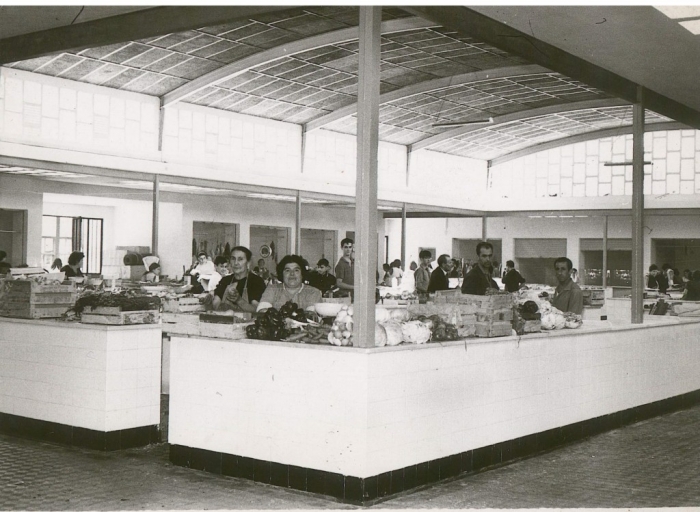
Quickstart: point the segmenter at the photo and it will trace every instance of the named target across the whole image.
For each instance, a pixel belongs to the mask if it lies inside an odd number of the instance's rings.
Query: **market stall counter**
[[[241,339],[227,340],[172,334],[169,436],[171,461],[179,465],[332,496],[347,502],[367,504],[399,492],[505,462],[632,422],[700,401],[700,349],[698,320],[667,316],[651,319],[643,325],[588,321],[579,328],[495,338],[471,338],[447,342],[364,348]]]
[[[106,451],[144,445],[158,441],[158,426],[160,422],[161,328],[160,324],[114,325],[94,325],[55,320],[0,318],[0,432],[24,436]]]

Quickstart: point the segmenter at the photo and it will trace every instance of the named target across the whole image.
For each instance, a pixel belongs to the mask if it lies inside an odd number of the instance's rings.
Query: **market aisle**
[[[700,410],[699,406],[610,432],[558,450],[497,469],[469,476],[379,504],[374,508],[406,508],[625,507],[700,506]],[[107,453],[70,448],[0,435],[0,510],[23,510],[254,509],[359,509],[312,495],[176,467],[169,463],[165,445]]]

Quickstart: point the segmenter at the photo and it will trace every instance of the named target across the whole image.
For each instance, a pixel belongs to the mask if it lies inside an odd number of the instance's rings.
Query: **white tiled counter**
[[[161,326],[150,324],[125,326],[90,325],[71,322],[0,318],[0,430],[100,449],[117,449],[156,441],[160,420]]]
[[[700,322],[672,317],[659,317],[637,326],[588,321],[582,328],[522,336],[369,349],[290,344],[248,340],[231,341],[173,336],[171,340],[171,382],[169,439],[173,463],[255,480],[324,493],[349,501],[367,501],[408,488],[522,456],[697,400],[700,387]]]

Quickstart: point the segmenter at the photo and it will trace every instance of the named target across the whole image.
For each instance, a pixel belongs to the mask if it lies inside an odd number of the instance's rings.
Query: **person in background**
[[[278,309],[282,307],[285,303],[290,301],[296,303],[300,308],[304,309],[322,301],[321,291],[315,287],[304,284],[306,261],[300,255],[287,255],[281,259],[277,266],[277,276],[282,278],[282,283],[270,283],[265,290],[257,307],[257,311],[262,311],[271,307]]]
[[[687,283],[691,281],[692,279],[692,274],[690,269],[684,269],[682,279],[682,283],[684,287],[687,287]]]
[[[11,267],[10,263],[5,261],[7,254],[5,251],[0,250],[0,275],[8,274]]]
[[[449,274],[451,271],[452,262],[450,256],[446,254],[442,254],[437,258],[438,268],[431,273],[428,288],[428,293],[432,293],[436,291],[445,290],[449,290]]]
[[[337,295],[340,297],[347,297],[354,288],[354,263],[353,258],[354,242],[351,238],[346,238],[341,241],[341,247],[343,254],[336,265],[335,270],[336,284],[340,290]]]
[[[581,316],[583,310],[583,293],[581,289],[571,278],[573,267],[571,260],[565,257],[560,257],[555,260],[554,265],[556,277],[558,282],[552,302],[553,306],[563,312],[571,312]]]
[[[647,288],[653,289],[657,289],[661,293],[666,293],[668,286],[668,281],[665,273],[661,272],[656,264],[652,264],[649,268],[649,272],[647,282]]]
[[[682,287],[684,283],[682,276],[677,268],[673,268],[675,269],[672,269],[674,274],[673,281],[674,286],[678,287]]]
[[[69,256],[68,260],[68,264],[64,266],[60,269],[61,272],[65,272],[65,278],[74,277],[83,277],[84,275],[81,269],[85,257],[84,253],[77,251],[73,251]]]
[[[417,271],[418,265],[415,261],[411,261],[409,266],[409,270],[413,272]]]
[[[63,266],[62,260],[59,258],[55,258],[51,266],[51,271],[61,272],[60,271],[60,270]]]
[[[232,273],[222,278],[214,291],[214,295],[211,306],[216,310],[230,310],[254,313],[266,288],[265,282],[257,275],[249,271],[249,264],[253,254],[247,247],[237,246],[231,250],[231,267]]]
[[[390,265],[391,273],[391,286],[395,281],[396,285],[400,287],[403,276],[403,271],[401,268],[401,262],[399,259],[395,259]]]
[[[517,292],[520,288],[526,281],[520,273],[515,269],[515,263],[511,260],[506,261],[506,268],[504,272],[503,282],[505,289],[509,292]]]
[[[476,251],[478,258],[477,262],[465,276],[462,285],[461,290],[463,294],[481,295],[485,295],[487,289],[492,289],[499,290],[498,284],[491,278],[493,254],[493,244],[483,241],[477,244]]]
[[[266,264],[265,260],[261,258],[257,261],[258,265],[252,271],[265,281],[266,285],[271,279],[270,270],[266,268]]]
[[[318,259],[316,270],[310,273],[309,274],[309,285],[321,291],[324,296],[328,294],[336,287],[336,278],[330,271],[330,265],[328,260],[324,258]]]
[[[462,277],[461,272],[462,272],[461,265],[459,260],[455,258],[451,258],[451,267],[452,269],[450,273],[449,278],[458,278]]]
[[[148,271],[143,275],[141,280],[144,282],[153,283],[158,283],[160,278],[161,270],[159,263],[154,262],[149,265]]]
[[[198,284],[193,285],[192,293],[201,293],[207,290],[209,278],[216,272],[214,263],[208,259],[206,252],[202,251],[197,254],[197,261],[192,266],[189,271],[190,275],[195,277]]]
[[[228,259],[224,255],[220,255],[215,257],[214,262],[215,268],[215,272],[211,276],[209,280],[207,290],[212,297],[213,297],[216,288],[223,277],[229,275],[230,271],[230,264]]]
[[[577,269],[575,268],[573,268],[571,272],[571,278],[573,282],[578,284],[579,282],[579,274]]]
[[[686,283],[686,289],[682,297],[683,300],[694,301],[700,301],[700,270],[695,270],[692,274],[691,280]]]
[[[431,275],[431,268],[430,266],[432,255],[429,250],[424,249],[419,252],[420,265],[414,273],[416,291],[420,294],[427,294]]]
[[[391,272],[392,270],[390,264],[386,263],[385,262],[382,266],[382,268],[384,273],[381,282],[384,286],[386,286],[390,287],[392,284]]]

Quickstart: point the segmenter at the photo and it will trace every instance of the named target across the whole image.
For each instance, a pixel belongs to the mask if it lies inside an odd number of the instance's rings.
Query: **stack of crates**
[[[64,284],[52,283],[43,284],[31,279],[5,279],[0,282],[0,316],[31,319],[52,318],[61,317],[69,309],[74,306],[77,299],[77,292],[74,282]]]

